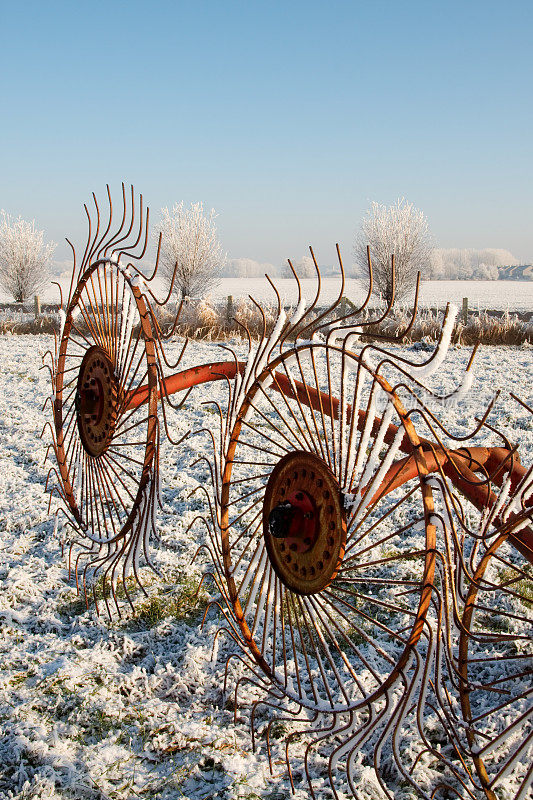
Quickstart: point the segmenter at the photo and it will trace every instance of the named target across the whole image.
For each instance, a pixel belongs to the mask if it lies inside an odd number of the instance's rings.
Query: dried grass
[[[278,309],[273,305],[260,308],[247,298],[239,298],[234,301],[214,302],[207,298],[200,301],[191,301],[183,307],[175,332],[177,336],[203,340],[222,340],[233,337],[246,339],[248,330],[251,337],[257,339],[273,328]],[[482,311],[470,313],[466,324],[459,318],[454,328],[452,339],[453,344],[472,345],[478,342],[487,345],[514,345],[533,344],[533,314],[527,319],[518,314]],[[420,341],[433,342],[438,340],[444,316],[442,311],[431,309],[422,309],[418,313],[414,326],[404,340],[407,344]],[[36,319],[27,321],[0,319],[0,334],[32,334],[51,333],[58,330],[57,315],[44,315]],[[365,325],[363,341],[372,341],[377,335],[397,336],[399,332],[407,327],[411,316],[408,310],[398,309],[379,325]],[[176,311],[175,307],[169,305],[158,311],[158,320],[163,332],[168,331],[173,325]],[[379,311],[375,310],[367,313],[362,321],[367,322],[379,315]],[[336,313],[330,318],[333,323]],[[311,332],[305,334],[308,338]]]

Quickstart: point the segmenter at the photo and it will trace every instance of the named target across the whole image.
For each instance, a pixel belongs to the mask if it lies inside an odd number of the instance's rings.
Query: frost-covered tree
[[[234,258],[227,261],[223,271],[224,277],[249,278],[255,278],[264,276],[266,274],[273,275],[277,273],[277,269],[273,264],[267,263],[262,263],[250,258]]]
[[[366,281],[368,277],[367,256],[367,244],[370,248],[373,272],[374,292],[381,294],[388,303],[392,294],[392,281],[391,256],[395,256],[395,299],[400,300],[410,293],[416,281],[417,272],[424,274],[429,265],[431,250],[431,240],[427,220],[424,214],[404,199],[399,199],[389,207],[373,202],[364,219],[355,241],[354,254],[359,276]]]
[[[203,297],[216,285],[226,260],[217,236],[215,221],[217,215],[213,209],[208,213],[204,213],[202,202],[187,207],[181,202],[174,205],[171,211],[167,208],[162,208],[160,223],[155,235],[162,234],[160,261],[161,274],[166,278],[169,285],[176,267],[175,290],[183,297]]]
[[[293,262],[293,266],[299,278],[314,278],[317,274],[313,259],[309,256],[303,256],[299,261]],[[284,264],[282,271],[282,276],[288,278],[294,276],[288,264]]]
[[[13,297],[16,302],[23,302],[44,287],[49,280],[49,262],[56,246],[54,242],[44,243],[44,231],[35,229],[35,221],[28,222],[19,217],[15,219],[2,210],[2,218],[0,224],[0,284],[5,291]]]
[[[472,248],[461,249],[457,248],[439,249],[432,250],[430,268],[428,277],[437,280],[497,280],[499,276],[499,267],[517,265],[518,261],[508,250],[495,248],[476,249]]]

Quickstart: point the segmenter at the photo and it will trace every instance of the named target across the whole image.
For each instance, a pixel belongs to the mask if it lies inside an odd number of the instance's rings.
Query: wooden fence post
[[[233,297],[230,295],[228,295],[227,300],[226,317],[228,324],[231,324],[234,315],[233,302]]]
[[[468,320],[468,298],[464,296],[462,303],[462,321],[464,325],[466,325]]]
[[[41,303],[40,296],[36,295],[34,297],[34,313],[35,319],[39,318],[41,314]]]

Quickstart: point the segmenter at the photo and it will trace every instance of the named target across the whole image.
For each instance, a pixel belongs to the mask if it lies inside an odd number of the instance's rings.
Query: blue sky
[[[532,63],[533,3],[528,2],[396,2],[266,2],[218,0],[131,2],[11,2],[0,0],[1,124],[0,208],[36,221],[58,243],[66,236],[81,243],[84,233],[82,206],[92,191],[103,198],[107,181],[116,195],[123,180],[141,190],[154,212],[176,201],[201,201],[217,210],[221,240],[230,257],[247,257],[278,264],[288,256],[299,259],[311,242],[323,263],[333,263],[334,243],[339,240],[349,261],[354,234],[370,201],[389,203],[402,196],[426,212],[437,247],[504,247],[529,264],[533,259]],[[57,258],[67,257],[67,248],[59,247]]]

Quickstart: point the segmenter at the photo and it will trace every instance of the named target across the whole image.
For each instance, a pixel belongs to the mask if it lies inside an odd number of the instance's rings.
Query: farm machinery
[[[67,299],[61,298],[60,329],[51,359],[53,421],[51,446],[57,462],[49,471],[49,490],[59,498],[69,536],[69,564],[88,603],[98,577],[107,612],[119,611],[118,586],[131,604],[131,582],[141,583],[142,565],[152,565],[151,542],[156,537],[159,496],[159,457],[162,433],[183,452],[188,437],[173,441],[168,411],[184,413],[183,398],[198,386],[218,381],[219,395],[206,394],[217,425],[202,429],[212,455],[203,459],[211,487],[198,524],[215,591],[207,610],[216,607],[222,621],[215,641],[227,640],[224,689],[233,688],[235,708],[247,704],[254,747],[260,734],[273,771],[279,769],[280,751],[292,784],[306,779],[311,796],[358,797],[369,774],[383,797],[527,798],[533,781],[531,610],[533,468],[522,465],[517,448],[489,423],[491,405],[461,433],[448,429],[449,411],[464,402],[473,380],[475,350],[452,393],[442,396],[428,386],[444,367],[456,311],[448,305],[437,344],[424,360],[398,347],[416,321],[418,284],[409,323],[392,335],[381,331],[392,312],[393,300],[378,313],[368,311],[372,290],[371,253],[368,258],[370,283],[366,301],[357,309],[343,307],[344,271],[339,251],[340,286],[337,300],[323,304],[320,269],[316,266],[316,294],[308,304],[293,269],[298,298],[288,310],[273,282],[274,310],[252,301],[261,326],[256,338],[242,321],[243,345],[223,344],[224,359],[179,370],[188,343],[185,339],[174,364],[168,359],[167,343],[176,338],[183,302],[168,325],[160,321],[173,293],[174,278],[162,300],[154,292],[160,256],[149,276],[140,266],[148,245],[149,211],[123,185],[120,212],[115,214],[109,191],[104,215],[94,197],[83,256],[75,260]],[[533,412],[522,399],[513,398],[521,412]]]

